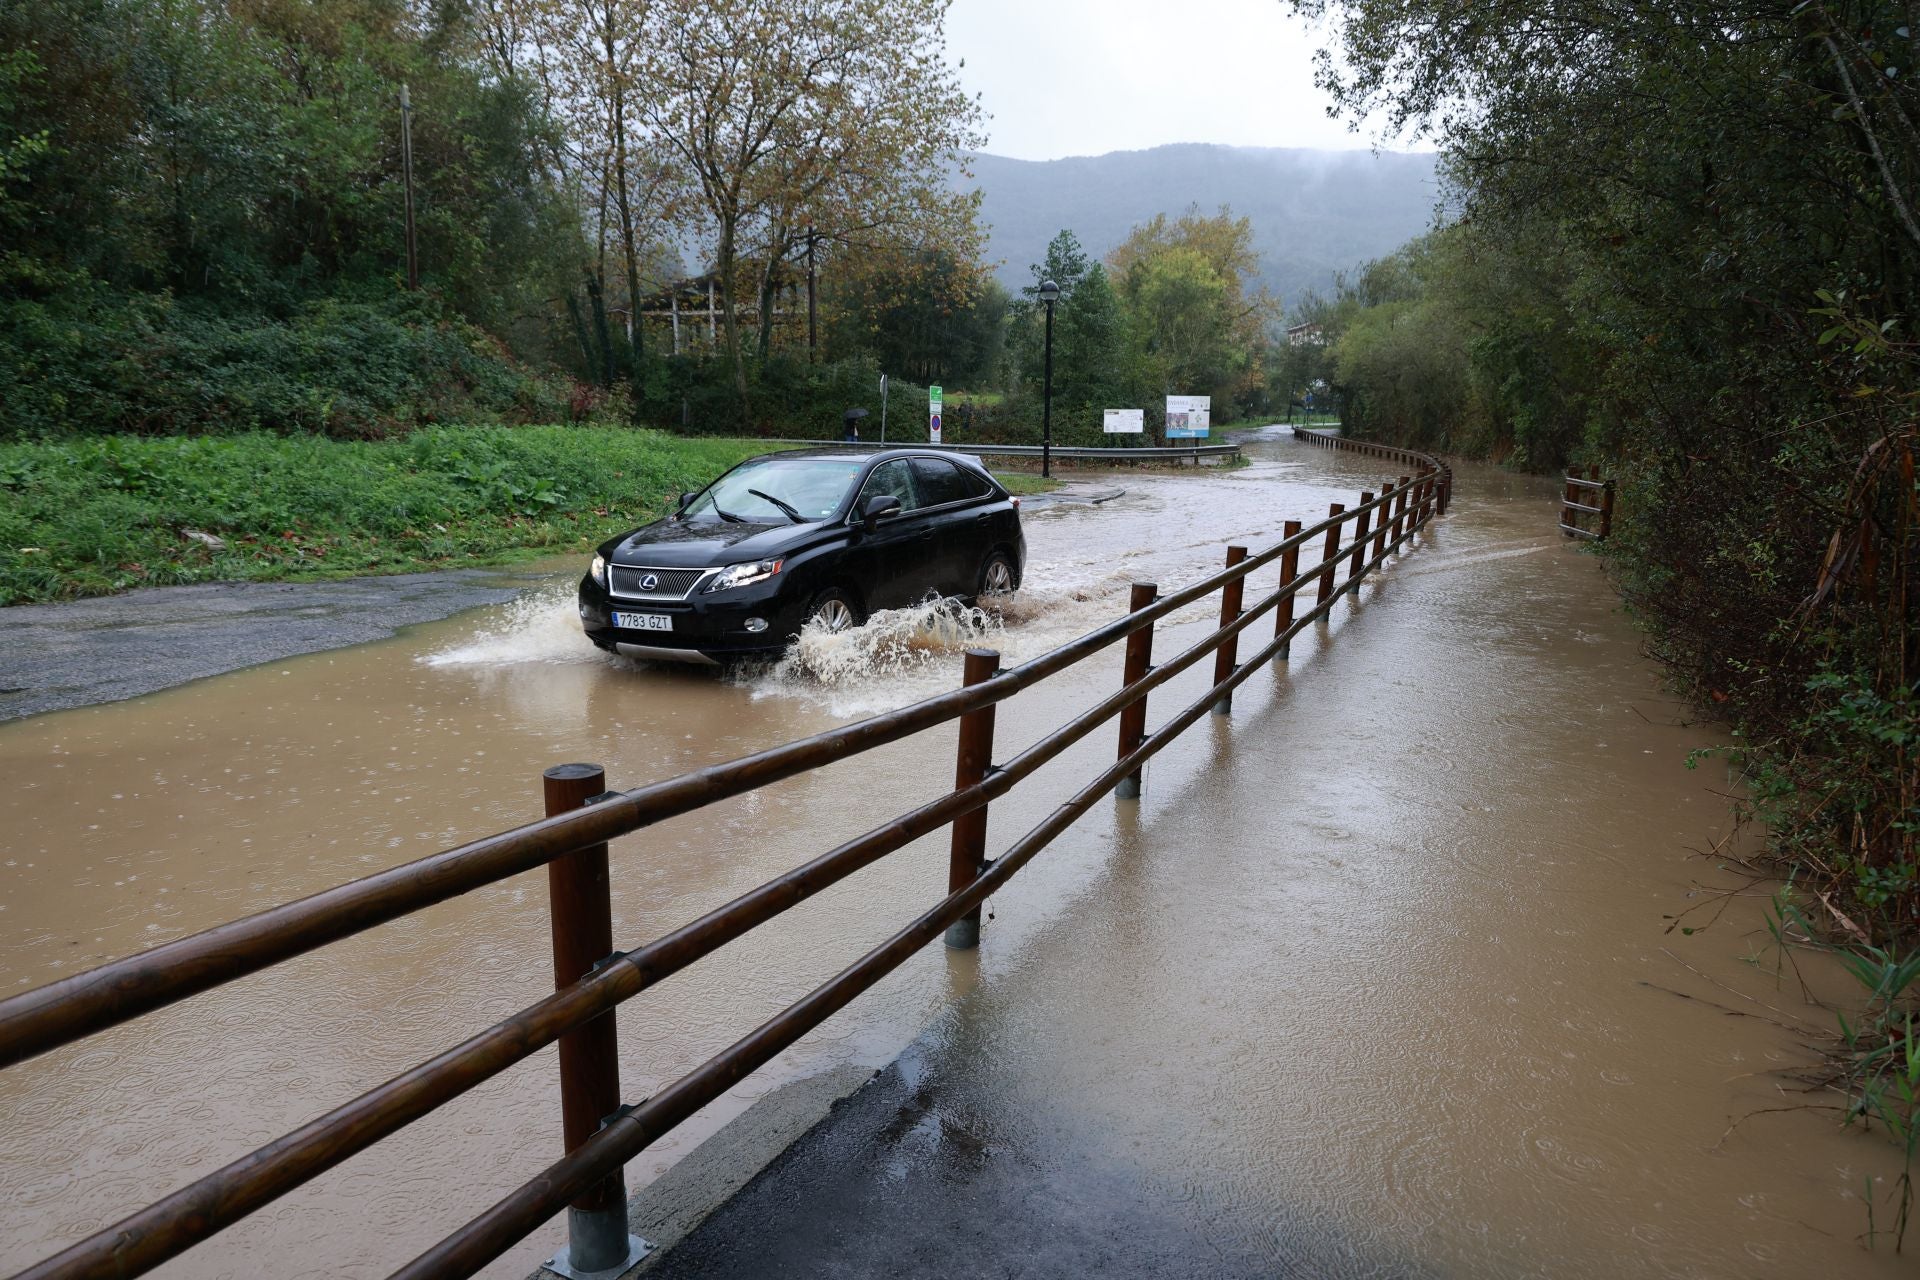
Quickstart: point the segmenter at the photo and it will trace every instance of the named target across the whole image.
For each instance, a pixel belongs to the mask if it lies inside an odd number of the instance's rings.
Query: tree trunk
[[[751,407],[734,297],[736,274],[735,222],[730,216],[721,225],[715,264],[720,290],[720,308],[727,352],[733,366],[735,388],[744,428],[751,419]]]
[[[773,310],[777,295],[776,276],[777,263],[784,252],[784,235],[776,235],[770,241],[767,254],[760,273],[758,293],[758,313],[757,356],[763,366],[770,355],[770,342],[774,323]]]
[[[583,271],[587,291],[590,300],[594,331],[600,353],[599,383],[604,388],[611,388],[614,370],[614,360],[601,281],[591,272]]]
[[[580,350],[587,381],[594,381],[598,361],[577,296],[570,289],[565,296],[565,304]]]
[[[626,259],[627,304],[629,317],[631,366],[628,373],[637,394],[639,388],[644,352],[643,319],[641,314],[637,251],[629,188],[626,140],[624,126],[624,94],[616,77],[611,106],[615,151],[616,201],[621,223],[623,247]],[[604,41],[610,72],[614,65],[615,53],[611,24],[604,28]]]

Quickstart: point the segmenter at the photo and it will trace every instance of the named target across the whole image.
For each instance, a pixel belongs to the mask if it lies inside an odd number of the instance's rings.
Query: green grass
[[[1052,491],[1061,487],[1062,481],[1055,479],[1043,478],[1037,475],[1018,472],[996,471],[993,476],[1012,494],[1018,496],[1028,496]]]
[[[401,572],[512,559],[536,552],[583,549],[660,513],[680,490],[698,487],[741,458],[782,447],[773,441],[682,437],[615,427],[474,427],[427,427],[398,440],[359,442],[267,434],[158,438],[109,436],[48,444],[0,444],[0,605],[114,593],[135,587],[221,580],[263,580]],[[187,535],[190,529],[215,536],[226,544],[217,550]]]

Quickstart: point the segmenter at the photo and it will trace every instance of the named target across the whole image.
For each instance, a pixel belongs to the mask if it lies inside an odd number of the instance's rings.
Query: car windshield
[[[787,523],[819,521],[833,515],[865,463],[860,459],[774,457],[745,463],[715,481],[684,510],[683,518],[710,521],[738,520],[754,523]]]

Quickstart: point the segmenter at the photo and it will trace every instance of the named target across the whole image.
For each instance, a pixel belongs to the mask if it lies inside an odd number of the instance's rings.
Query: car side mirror
[[[680,494],[678,500],[678,510],[685,510],[694,500],[699,495],[694,491],[687,491]]]
[[[861,523],[868,526],[874,525],[884,516],[896,513],[901,509],[900,498],[892,495],[876,495],[867,500],[861,514]]]

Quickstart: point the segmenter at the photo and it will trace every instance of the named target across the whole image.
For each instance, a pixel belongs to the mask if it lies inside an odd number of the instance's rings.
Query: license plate
[[[644,613],[615,612],[613,616],[614,624],[617,628],[642,631],[670,632],[673,628],[671,615]]]

